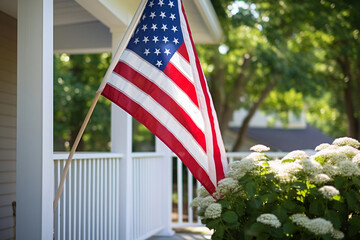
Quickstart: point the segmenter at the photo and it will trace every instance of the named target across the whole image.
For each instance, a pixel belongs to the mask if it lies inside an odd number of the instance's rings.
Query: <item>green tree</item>
[[[102,54],[69,55],[67,54],[55,54],[54,59],[54,131],[54,151],[69,151],[75,139],[88,110],[94,98],[97,89],[109,65],[111,58],[107,52]],[[100,98],[78,147],[78,151],[109,151],[110,147],[110,101],[104,98]]]
[[[221,45],[203,46],[199,50],[209,82],[209,86],[218,115],[222,133],[226,130],[235,110],[242,108],[248,109],[248,113],[241,125],[241,129],[234,145],[232,151],[238,150],[242,143],[250,122],[255,113],[259,109],[277,114],[282,119],[286,122],[286,116],[291,111],[298,115],[302,109],[302,96],[297,98],[298,102],[290,101],[284,101],[279,98],[274,98],[267,100],[270,93],[275,92],[280,95],[286,95],[286,92],[301,91],[307,94],[315,88],[312,82],[316,81],[310,73],[314,70],[311,62],[314,57],[312,45],[302,45],[298,43],[302,36],[295,28],[285,25],[272,34],[265,34],[264,26],[271,25],[269,17],[259,14],[257,5],[240,1],[226,1],[212,0],[224,30],[225,39]]]
[[[282,31],[284,25],[297,30],[305,30],[312,33],[312,44],[316,46],[318,50],[318,59],[313,64],[318,66],[317,77],[323,77],[327,81],[322,85],[323,95],[331,94],[331,99],[328,109],[336,109],[340,113],[336,121],[332,118],[328,119],[327,124],[333,125],[333,128],[338,128],[338,122],[347,122],[347,136],[359,139],[360,135],[360,46],[359,38],[360,20],[359,14],[360,6],[360,2],[355,0],[326,0],[314,1],[310,0],[302,1],[287,0],[277,1],[273,0],[267,1],[256,0],[251,2],[256,3],[258,11],[264,16],[270,19],[268,25],[264,25],[264,32],[267,36]],[[326,124],[322,125],[326,128]]]

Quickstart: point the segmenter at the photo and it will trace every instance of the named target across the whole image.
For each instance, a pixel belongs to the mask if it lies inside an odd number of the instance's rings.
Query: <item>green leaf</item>
[[[212,239],[217,240],[222,240],[224,235],[225,229],[223,225],[218,225],[218,226],[215,230],[214,234],[212,235]]]
[[[263,162],[262,165],[266,167],[269,167],[270,166],[268,162]]]
[[[245,189],[251,199],[256,193],[256,187],[255,182],[251,181],[252,182],[248,182],[245,186]]]
[[[296,160],[294,159],[285,159],[281,161],[282,165],[284,163],[288,163],[293,162]]]
[[[284,222],[289,219],[289,215],[288,217],[287,212],[283,207],[279,206],[272,212],[272,213],[277,216],[280,222]]]
[[[286,222],[285,225],[284,223],[282,228],[284,232],[284,233],[289,234],[291,234],[297,231],[298,228],[294,223],[290,222]]]
[[[353,175],[352,180],[356,186],[357,185],[359,188],[360,186],[360,179],[358,177],[354,176]]]
[[[357,200],[353,193],[351,192],[348,192],[344,193],[344,194],[346,201],[347,204],[349,209],[352,210],[357,210],[359,209],[359,205]]]
[[[323,200],[315,199],[317,200],[312,201],[310,204],[309,209],[309,213],[312,214],[319,216],[322,215],[324,206],[323,204]]]
[[[265,194],[260,197],[262,201],[262,202],[271,203],[275,202],[277,199],[277,195],[274,193],[267,193],[269,194]]]
[[[334,228],[339,229],[340,229],[342,221],[341,222],[340,216],[336,211],[332,210],[327,210],[329,211],[326,211],[324,216],[327,220],[331,221],[334,227]]]
[[[283,203],[283,207],[286,208],[286,209],[291,211],[292,210],[296,207],[296,205],[292,200],[288,199],[286,199]]]
[[[298,182],[294,182],[293,185],[293,187],[303,190],[307,189],[307,185],[305,183],[297,181]]]
[[[238,218],[237,214],[233,211],[227,211],[225,212],[221,215],[221,216],[224,221],[228,223],[233,223],[237,221],[238,219]]]
[[[230,206],[230,202],[226,200],[222,199],[221,199],[217,202],[221,204],[222,208],[228,208]]]
[[[218,226],[221,222],[219,218],[212,220],[206,223],[206,226],[210,229],[217,229]]]
[[[339,190],[343,188],[347,180],[344,177],[340,176],[336,176],[334,180],[334,184],[335,188],[337,188]]]
[[[356,235],[360,232],[360,216],[352,216],[352,217],[349,222],[350,222],[349,230],[348,233],[350,237],[352,237]]]
[[[259,196],[258,198],[254,198],[249,200],[248,205],[250,207],[253,209],[257,209],[261,206],[262,202]]]

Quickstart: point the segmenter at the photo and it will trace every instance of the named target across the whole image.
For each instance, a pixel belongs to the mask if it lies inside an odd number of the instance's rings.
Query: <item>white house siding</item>
[[[13,237],[14,225],[14,221],[12,207],[12,201],[15,201],[16,197],[16,100],[17,86],[16,82],[17,62],[17,20],[0,11],[0,239],[10,239]]]

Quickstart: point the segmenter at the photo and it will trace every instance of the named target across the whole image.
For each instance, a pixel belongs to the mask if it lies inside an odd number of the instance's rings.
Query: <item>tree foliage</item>
[[[55,54],[54,59],[55,74],[54,83],[54,151],[68,151],[72,145],[94,98],[98,87],[109,65],[110,59],[110,54],[104,53],[105,54],[79,55]],[[108,151],[110,148],[110,102],[104,98],[100,98],[95,109],[81,141],[78,147],[78,151]]]

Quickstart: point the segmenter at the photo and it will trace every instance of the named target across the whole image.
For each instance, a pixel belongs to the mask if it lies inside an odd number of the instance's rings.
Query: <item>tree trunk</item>
[[[261,94],[260,98],[258,100],[249,110],[247,115],[243,121],[241,127],[234,145],[232,149],[233,152],[238,151],[243,143],[246,134],[249,127],[249,124],[252,118],[253,117],[260,106],[272,90],[274,87],[276,83],[276,81],[271,81],[267,86]]]
[[[337,59],[337,61],[345,77],[344,76],[345,85],[343,89],[344,98],[345,110],[347,117],[348,125],[347,134],[348,136],[353,138],[358,139],[358,122],[356,118],[356,114],[355,107],[353,100],[353,95],[352,91],[354,86],[353,85],[353,81],[351,71],[350,61],[348,57],[346,56],[345,55],[344,59]]]
[[[358,59],[357,62],[356,67],[357,73],[356,77],[357,87],[357,95],[355,96],[357,100],[357,128],[358,126],[357,133],[357,139],[360,140],[360,59]]]

